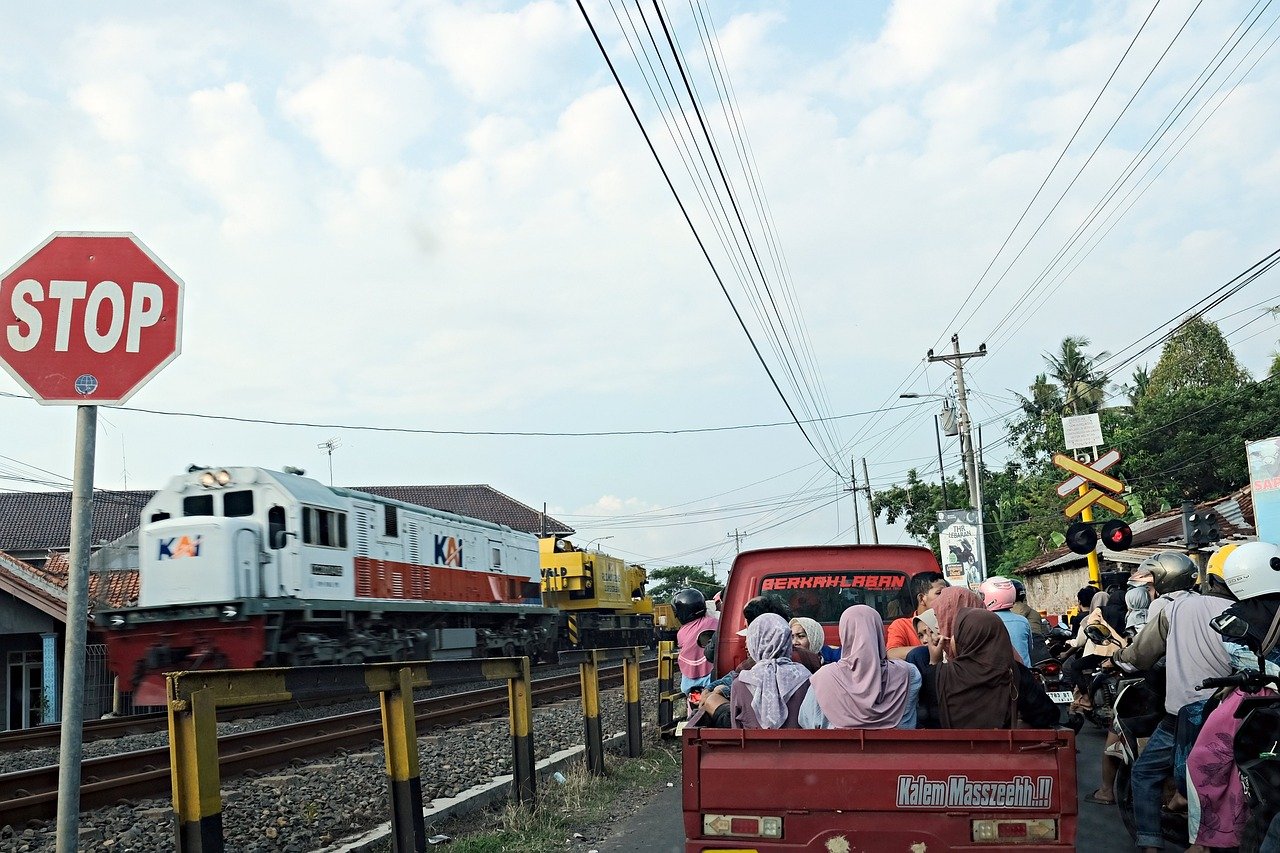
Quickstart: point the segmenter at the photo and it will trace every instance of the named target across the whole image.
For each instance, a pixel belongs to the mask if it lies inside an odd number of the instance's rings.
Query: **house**
[[[1052,613],[1062,613],[1077,605],[1077,592],[1090,581],[1086,555],[1074,553],[1064,545],[1020,566],[1015,572],[1024,578],[1029,602],[1038,609]],[[1131,546],[1123,551],[1111,551],[1098,544],[1097,552],[1102,572],[1115,571],[1132,571],[1146,558],[1164,550],[1184,551],[1181,508],[1151,515],[1130,524],[1133,536]],[[1256,538],[1252,496],[1248,486],[1230,495],[1198,505],[1198,509],[1211,510],[1219,516],[1223,544]]]

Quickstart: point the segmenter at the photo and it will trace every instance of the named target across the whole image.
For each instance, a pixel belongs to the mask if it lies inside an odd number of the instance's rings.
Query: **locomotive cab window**
[[[168,512],[160,511],[152,514],[150,519],[153,523],[162,521],[171,518],[170,514]]]
[[[214,516],[213,496],[209,494],[188,496],[183,499],[183,515],[187,517],[198,516]]]
[[[308,507],[303,508],[303,540],[305,544],[322,547],[345,548],[347,544],[346,514],[338,511]]]
[[[242,517],[251,516],[254,511],[253,492],[249,490],[240,490],[224,493],[223,502],[224,515],[228,517]]]
[[[384,505],[384,536],[392,538],[398,537],[398,514],[397,507],[390,505]]]
[[[281,537],[286,528],[286,519],[284,507],[275,504],[267,512],[268,530],[268,542],[271,548],[276,549],[284,546]]]

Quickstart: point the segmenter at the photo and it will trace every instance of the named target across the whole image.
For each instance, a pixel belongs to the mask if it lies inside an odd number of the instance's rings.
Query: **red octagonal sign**
[[[42,404],[121,404],[180,352],[183,283],[132,233],[56,232],[0,277],[0,364]]]

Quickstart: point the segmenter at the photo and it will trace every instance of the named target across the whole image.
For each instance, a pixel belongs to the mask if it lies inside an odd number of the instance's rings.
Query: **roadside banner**
[[[1247,443],[1248,467],[1254,508],[1255,524],[1259,540],[1280,545],[1280,436]]]
[[[940,553],[944,576],[949,585],[976,587],[985,579],[982,564],[982,545],[977,511],[971,509],[944,510],[937,514]]]

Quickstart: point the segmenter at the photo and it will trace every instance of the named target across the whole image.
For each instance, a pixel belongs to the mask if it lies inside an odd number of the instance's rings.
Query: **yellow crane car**
[[[603,648],[654,644],[654,603],[645,593],[647,574],[643,566],[627,564],[624,560],[597,550],[584,552],[566,538],[547,537],[540,540],[542,603],[560,610],[559,648]]]

